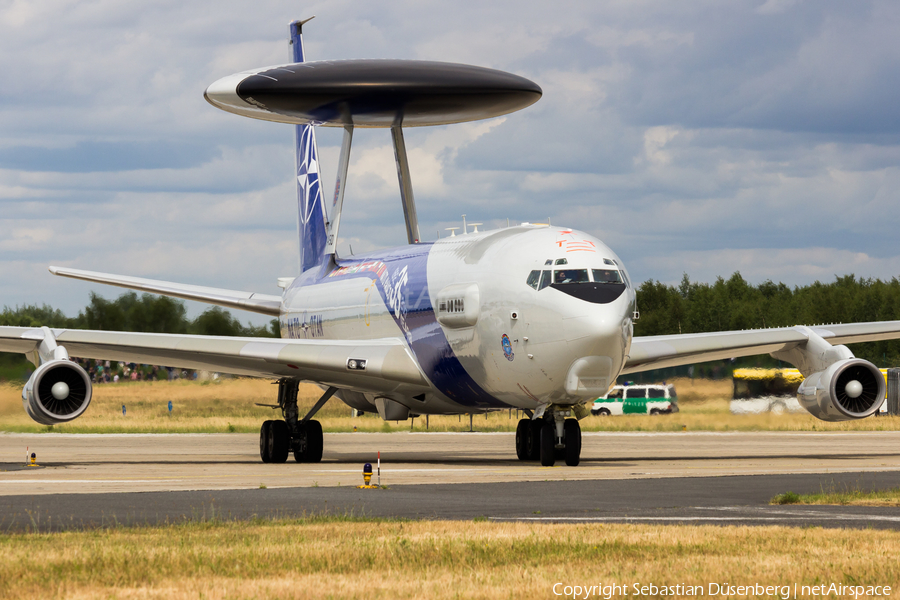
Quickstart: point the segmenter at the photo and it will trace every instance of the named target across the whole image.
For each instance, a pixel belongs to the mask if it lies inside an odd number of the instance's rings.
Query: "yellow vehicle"
[[[804,412],[797,399],[797,390],[804,379],[799,370],[792,368],[743,368],[733,370],[733,396],[730,407],[732,414],[742,414],[770,412],[778,414],[786,412]],[[882,374],[887,382],[887,369],[880,369]],[[885,401],[879,411],[885,413],[887,404]]]

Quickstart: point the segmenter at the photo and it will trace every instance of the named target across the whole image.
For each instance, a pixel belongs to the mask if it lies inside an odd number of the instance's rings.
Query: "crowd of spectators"
[[[188,379],[192,380],[197,378],[197,372],[193,370],[182,370],[170,367],[111,361],[105,361],[89,359],[73,358],[72,360],[81,366],[88,374],[92,383],[117,383],[121,381],[146,381]]]

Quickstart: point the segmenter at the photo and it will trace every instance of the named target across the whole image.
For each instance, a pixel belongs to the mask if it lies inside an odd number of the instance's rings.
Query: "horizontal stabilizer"
[[[121,287],[135,290],[208,303],[230,308],[240,309],[272,316],[279,316],[282,298],[278,296],[176,283],[90,271],[50,266],[49,271],[56,275]]]

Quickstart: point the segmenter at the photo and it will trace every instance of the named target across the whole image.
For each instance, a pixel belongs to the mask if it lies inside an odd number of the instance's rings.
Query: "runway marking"
[[[489,517],[490,520],[501,522],[528,521],[535,521],[558,522],[562,521],[571,522],[602,522],[625,521],[731,521],[779,521],[783,522],[785,519],[772,517],[770,518],[762,517],[756,518],[742,517],[628,517],[621,517]]]
[[[900,522],[900,516],[844,513],[832,513],[817,511],[794,511],[779,509],[773,509],[769,510],[756,507],[691,507],[690,510],[731,511],[763,511],[767,514],[782,516],[726,516],[621,516],[599,517],[488,517],[495,521],[534,521],[599,522],[622,521],[664,521],[668,522],[687,521],[786,521],[785,517],[799,517],[799,520],[870,521]]]
[[[874,520],[894,522],[900,522],[900,516],[880,515],[845,513],[831,513],[812,510],[807,511],[778,509],[766,509],[750,507],[746,508],[738,507],[697,507],[698,510],[729,511],[748,510],[764,511],[768,513],[807,518],[825,518],[833,520]],[[894,507],[877,507],[880,508],[896,508]]]
[[[117,480],[97,479],[49,479],[43,480],[39,479],[31,480],[18,480],[2,481],[2,483],[26,483],[33,484],[56,483],[148,483],[171,482],[181,481],[181,479],[165,478],[167,479],[121,479]]]

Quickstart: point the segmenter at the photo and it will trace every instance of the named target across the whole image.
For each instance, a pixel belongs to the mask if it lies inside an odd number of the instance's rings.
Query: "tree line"
[[[642,336],[854,322],[900,320],[900,280],[864,279],[849,275],[836,278],[833,282],[791,287],[768,280],[752,286],[736,271],[729,279],[719,278],[712,284],[691,281],[686,273],[678,286],[649,280],[639,286],[637,296],[640,318],[635,324],[635,336]],[[278,321],[273,319],[268,326],[244,325],[226,310],[213,306],[194,319],[188,319],[183,301],[167,297],[128,292],[111,301],[92,293],[89,304],[75,317],[69,317],[47,305],[6,308],[0,314],[0,325],[63,328],[233,336],[280,337]],[[883,341],[852,345],[853,353],[881,367],[900,367],[900,341]],[[779,362],[765,355],[731,362],[709,363],[690,373],[700,375],[730,374],[729,366],[773,366]],[[0,378],[11,378],[9,367],[16,365],[17,373],[27,364],[20,355],[0,354]]]
[[[636,294],[640,318],[635,324],[635,336],[643,336],[735,330],[858,322],[900,320],[900,280],[893,278],[889,281],[860,278],[850,275],[838,277],[831,283],[816,282],[806,286],[790,287],[784,284],[766,281],[754,286],[743,279],[737,271],[728,280],[719,276],[713,284],[692,282],[686,273],[677,287],[650,280],[641,284]],[[880,367],[900,367],[900,341],[888,341],[854,344],[851,348],[856,356],[870,361]],[[774,365],[777,361],[768,357],[758,357],[749,361],[760,366]]]
[[[41,306],[31,305],[13,308],[5,307],[0,314],[0,326],[33,327],[47,326],[51,328],[82,329],[227,336],[280,337],[278,320],[273,318],[267,326],[244,325],[228,311],[215,305],[193,319],[188,319],[184,302],[178,299],[148,294],[139,295],[133,292],[126,292],[114,300],[108,300],[91,292],[89,304],[74,317],[68,317],[61,311],[45,304]],[[0,379],[20,379],[35,367],[20,354],[0,353]]]

